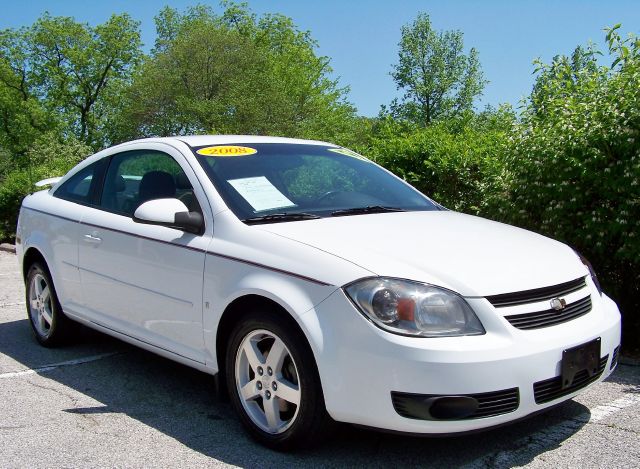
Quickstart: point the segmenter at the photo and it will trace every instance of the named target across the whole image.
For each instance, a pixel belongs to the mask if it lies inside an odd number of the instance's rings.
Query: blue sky
[[[349,98],[361,115],[375,116],[382,104],[387,104],[399,94],[389,74],[392,65],[397,59],[397,46],[402,25],[411,22],[419,11],[428,13],[436,29],[460,29],[464,34],[465,46],[478,49],[485,76],[490,81],[478,105],[508,103],[516,106],[521,98],[529,94],[533,82],[532,61],[538,56],[548,63],[555,54],[568,54],[578,45],[592,41],[604,49],[604,27],[622,22],[624,32],[638,33],[640,28],[640,0],[529,0],[459,0],[455,1],[407,0],[317,0],[313,1],[291,0],[249,0],[249,5],[256,13],[277,12],[290,16],[301,29],[310,31],[319,44],[318,52],[331,58],[332,67],[341,84],[350,86]],[[0,18],[0,29],[29,25],[46,10],[55,15],[73,16],[76,20],[96,24],[104,21],[113,13],[127,12],[141,22],[142,36],[147,48],[152,46],[155,35],[153,18],[163,5],[169,4],[180,9],[198,3],[210,4],[219,9],[217,1],[190,1],[112,0],[108,1],[74,0],[58,1],[24,0],[3,3]]]

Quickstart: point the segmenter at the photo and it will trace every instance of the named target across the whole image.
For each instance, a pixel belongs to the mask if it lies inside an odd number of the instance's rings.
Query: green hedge
[[[486,214],[493,198],[505,191],[505,154],[508,150],[509,136],[516,119],[508,107],[497,111],[486,112],[478,116],[471,114],[459,119],[436,123],[426,128],[407,126],[389,121],[381,123],[368,147],[360,150],[377,162],[403,178],[415,187],[450,209],[475,214]]]

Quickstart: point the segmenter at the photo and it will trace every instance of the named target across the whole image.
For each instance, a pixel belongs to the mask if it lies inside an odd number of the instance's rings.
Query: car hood
[[[314,220],[264,225],[260,228],[283,237],[303,243],[345,259],[381,276],[397,277],[430,283],[454,290],[465,296],[485,296],[519,291],[554,285],[585,276],[588,272],[571,248],[561,243],[537,234],[508,225],[451,211],[427,211],[373,214],[328,218]]]

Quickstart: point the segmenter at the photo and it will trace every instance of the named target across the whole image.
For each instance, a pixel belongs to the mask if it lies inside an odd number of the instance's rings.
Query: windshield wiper
[[[399,208],[383,206],[375,205],[373,206],[359,207],[337,210],[331,213],[332,216],[344,216],[353,215],[374,213],[395,212],[403,212],[406,210]]]
[[[292,212],[290,213],[279,213],[271,214],[243,219],[242,221],[248,224],[274,223],[281,222],[291,221],[306,220],[322,218],[320,216],[309,213],[298,213]]]

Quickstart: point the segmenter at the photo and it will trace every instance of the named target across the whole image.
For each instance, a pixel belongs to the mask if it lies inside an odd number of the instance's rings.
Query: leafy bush
[[[503,185],[504,171],[503,155],[507,144],[508,132],[514,123],[514,116],[507,107],[498,111],[490,111],[477,116],[470,114],[462,119],[439,122],[425,128],[409,126],[403,128],[401,124],[388,120],[382,123],[369,147],[361,151],[443,205],[454,210],[475,214],[484,213],[487,202],[500,192]]]
[[[72,138],[62,141],[53,134],[43,134],[27,152],[24,157],[9,160],[9,156],[4,156],[3,163],[7,163],[5,167],[9,166],[8,161],[14,161],[13,169],[0,176],[0,241],[13,241],[14,237],[19,209],[23,198],[37,189],[34,185],[37,181],[50,177],[61,176],[90,153],[92,149]]]
[[[577,48],[572,57],[556,57],[551,65],[540,64],[537,81],[532,96],[514,133],[507,160],[510,177],[509,194],[504,203],[495,205],[492,214],[496,217],[560,239],[575,247],[590,259],[600,276],[605,289],[617,300],[623,313],[626,346],[638,343],[640,298],[640,43],[634,36],[622,40],[615,27],[608,33],[609,48],[614,60],[612,68],[599,66],[596,61],[598,52],[592,49]]]

